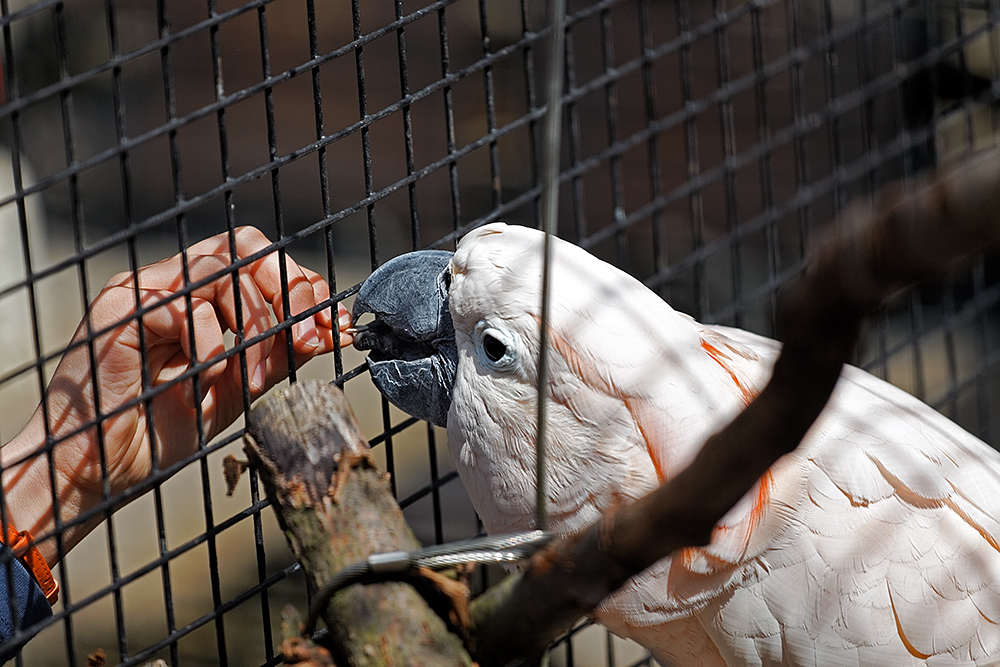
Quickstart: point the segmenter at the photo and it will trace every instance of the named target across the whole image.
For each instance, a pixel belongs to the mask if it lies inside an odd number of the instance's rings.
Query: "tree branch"
[[[782,292],[777,313],[779,333],[785,343],[770,381],[757,398],[724,429],[709,439],[690,466],[649,495],[606,516],[581,534],[560,541],[535,556],[523,572],[473,600],[471,614],[475,644],[472,651],[483,666],[504,665],[516,657],[535,659],[580,618],[629,579],[680,547],[707,545],[714,526],[776,460],[797,446],[830,397],[842,368],[854,351],[863,317],[900,288],[924,278],[940,274],[952,262],[1000,239],[1000,153],[996,149],[978,154],[959,167],[905,189],[896,186],[872,206],[855,205],[847,209],[813,248],[803,273]]]
[[[375,553],[413,550],[419,546],[393,496],[386,476],[371,463],[368,445],[361,435],[342,391],[320,381],[303,380],[283,390],[271,392],[259,401],[249,413],[245,449],[253,465],[259,470],[267,493],[294,554],[303,567],[314,590],[323,586],[339,571]],[[391,582],[346,588],[332,597],[322,616],[328,627],[336,663],[344,666],[407,665],[471,665],[460,641],[410,584]],[[300,644],[294,647],[298,660],[311,652]]]

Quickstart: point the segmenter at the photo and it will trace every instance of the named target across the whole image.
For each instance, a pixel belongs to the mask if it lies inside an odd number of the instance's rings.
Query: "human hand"
[[[195,364],[225,353],[224,331],[239,331],[231,273],[192,290],[190,318],[185,296],[170,298],[185,285],[181,254],[131,272],[115,275],[90,306],[90,331],[101,332],[93,339],[94,366],[86,343],[71,348],[63,357],[47,389],[45,397],[51,434],[57,442],[53,450],[57,489],[64,521],[103,500],[102,482],[105,476],[113,496],[149,477],[155,466],[162,469],[192,454],[199,445],[199,409],[205,443],[233,422],[244,410],[240,355],[227,356],[197,374],[199,394],[196,398],[194,377],[183,380],[157,393],[147,404],[136,400],[147,391],[174,381]],[[273,252],[239,270],[243,339],[252,339],[284,319],[278,254]],[[244,353],[251,400],[289,375],[285,330],[248,347]],[[8,507],[18,528],[39,535],[51,529],[44,518],[23,516],[17,492],[42,484],[51,511],[46,456],[39,456],[25,463],[32,469],[5,470],[3,478]],[[290,328],[296,365],[334,349],[331,310],[324,309]],[[290,315],[298,314],[330,298],[328,285],[319,275],[286,258]],[[186,252],[190,285],[224,271],[231,263],[228,233],[195,244]],[[25,430],[2,451],[5,466],[38,449],[45,441],[44,415],[40,405]],[[242,227],[235,232],[236,257],[243,259],[267,247],[271,242],[256,228]],[[341,346],[350,344],[348,312],[337,304]],[[73,342],[87,341],[87,322],[81,323]],[[148,311],[134,320],[136,297]],[[100,427],[93,425],[99,400]],[[144,380],[143,358],[147,365],[148,379]],[[101,446],[106,469],[102,476]]]

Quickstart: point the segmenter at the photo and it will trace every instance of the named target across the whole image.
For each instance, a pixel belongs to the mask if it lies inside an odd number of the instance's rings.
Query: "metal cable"
[[[542,194],[543,206],[542,219],[544,228],[541,314],[540,321],[540,345],[537,380],[538,390],[536,450],[536,527],[543,531],[547,526],[545,475],[546,390],[548,377],[548,339],[547,332],[549,320],[551,255],[551,238],[557,233],[561,134],[561,101],[565,55],[565,0],[550,0],[549,24],[551,28],[547,61],[548,65],[547,108],[543,152]]]
[[[320,589],[313,598],[305,626],[304,634],[312,635],[319,617],[326,607],[333,595],[347,587],[359,583],[373,583],[370,578],[379,581],[394,578],[417,568],[440,570],[464,564],[488,564],[513,563],[527,558],[552,540],[554,535],[538,530],[526,532],[474,538],[455,542],[431,546],[412,551],[399,551],[372,555],[367,559],[345,567]]]

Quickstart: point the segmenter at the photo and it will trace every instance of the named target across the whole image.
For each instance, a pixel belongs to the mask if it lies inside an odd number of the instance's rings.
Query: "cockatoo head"
[[[489,531],[502,532],[530,527],[535,496],[538,378],[541,340],[543,233],[534,229],[497,223],[475,229],[462,238],[454,254],[437,251],[412,252],[385,263],[364,282],[354,307],[355,319],[373,313],[376,321],[360,329],[355,346],[372,350],[368,362],[375,385],[391,402],[409,414],[448,428],[448,443],[460,474]],[[717,333],[705,331],[689,317],[676,312],[639,281],[567,241],[552,238],[548,339],[547,407],[546,478],[553,527],[570,532],[595,519],[606,507],[637,497],[686,466],[717,422],[739,410],[750,383],[739,366],[739,360],[753,355]]]
[[[367,362],[375,385],[393,404],[412,415],[445,427],[460,365],[476,383],[476,393],[523,404],[535,400],[541,310],[542,232],[529,228],[495,223],[475,229],[463,238],[454,254],[439,250],[411,252],[386,262],[363,283],[352,311],[356,322],[366,314],[374,314],[375,322],[359,326],[354,346],[371,351]],[[655,340],[662,355],[679,363],[688,348],[697,349],[701,341],[692,328],[692,320],[673,311],[632,278],[569,243],[553,239],[553,255],[557,268],[552,277],[551,330],[556,364],[571,365],[573,373],[596,385],[612,385],[607,365],[592,358],[614,338],[622,342]],[[638,358],[624,357],[631,374],[653,372]],[[613,335],[628,320],[630,333]]]
[[[376,317],[372,323],[358,326],[354,344],[358,349],[371,350],[367,361],[375,385],[393,404],[412,415],[445,427],[460,357],[464,357],[485,381],[490,375],[502,379],[507,392],[515,385],[523,387],[533,401],[539,334],[541,247],[542,234],[536,230],[499,223],[478,228],[464,237],[455,254],[436,250],[407,253],[384,263],[363,283],[352,311],[355,321],[370,313]]]
[[[539,321],[538,279],[541,271],[540,233],[535,230],[498,224],[476,229],[465,237],[455,253],[435,250],[413,252],[396,257],[379,267],[362,285],[352,311],[356,323],[366,314],[374,315],[374,322],[356,326],[355,347],[370,351],[367,362],[375,385],[393,404],[409,414],[446,427],[461,352],[483,377],[493,375],[509,380],[517,378],[527,393],[535,375]],[[458,341],[452,317],[458,318]]]

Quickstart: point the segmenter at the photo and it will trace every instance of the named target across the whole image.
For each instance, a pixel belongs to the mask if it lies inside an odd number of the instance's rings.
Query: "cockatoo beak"
[[[444,251],[419,251],[396,257],[378,268],[361,286],[353,308],[353,321],[370,312],[376,317],[372,323],[355,325],[354,344],[357,349],[370,350],[367,362],[374,384],[389,401],[409,414],[441,426],[446,425],[457,365],[457,352],[454,331],[448,305],[451,253]]]

